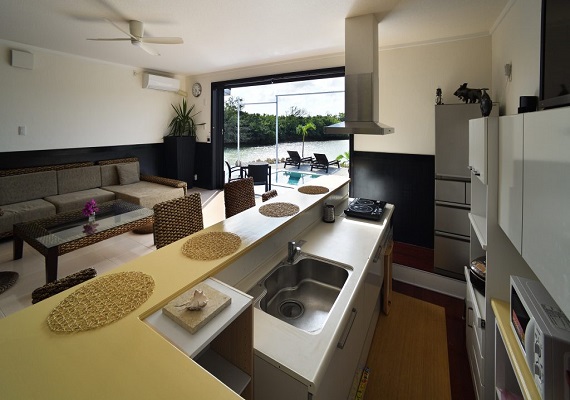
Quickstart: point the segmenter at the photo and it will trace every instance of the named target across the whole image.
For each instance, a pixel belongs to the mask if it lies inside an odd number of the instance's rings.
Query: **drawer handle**
[[[345,345],[351,330],[353,324],[357,314],[357,309],[353,308],[348,322],[344,330],[340,340],[337,345],[338,349],[343,349]]]
[[[380,259],[382,248],[382,246],[380,245],[377,250],[377,251],[373,260],[373,263],[375,263]]]

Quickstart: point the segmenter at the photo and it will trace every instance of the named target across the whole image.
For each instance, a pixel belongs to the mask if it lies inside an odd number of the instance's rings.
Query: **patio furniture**
[[[277,191],[274,189],[273,189],[263,193],[261,197],[263,202],[264,202],[278,195]]]
[[[225,161],[228,171],[228,175],[227,182],[230,182],[234,180],[240,179],[243,177],[242,174],[240,166],[236,166],[232,167],[227,161]],[[239,172],[239,176],[237,177],[232,178],[232,174],[235,172]]]
[[[158,249],[201,230],[204,228],[201,200],[199,193],[193,193],[183,197],[156,204],[153,208],[154,212],[154,239],[157,250]]]
[[[268,163],[262,162],[256,162],[252,163],[249,163],[247,167],[247,176],[253,178],[254,185],[265,185],[265,191],[271,190],[271,167]]]
[[[100,204],[95,223],[88,223],[87,217],[83,215],[81,210],[60,213],[54,216],[23,223],[14,224],[13,260],[21,259],[23,255],[23,245],[24,241],[39,252],[45,257],[46,283],[57,280],[58,257],[62,255],[121,234],[153,222],[153,210],[121,200],[115,200],[110,202]]]
[[[304,157],[302,158],[297,151],[287,151],[289,155],[289,156],[285,161],[284,168],[288,165],[297,166],[298,170],[300,167],[301,163],[310,163],[314,160],[313,159],[312,157]]]
[[[314,153],[315,159],[315,160],[311,162],[311,170],[312,172],[313,168],[320,169],[325,169],[328,174],[329,166],[334,165],[336,165],[338,169],[339,167],[340,169],[340,164],[339,160],[335,160],[331,161],[328,160],[325,154],[318,153]]]
[[[226,219],[255,206],[254,179],[251,177],[246,178],[229,182],[224,185],[224,193],[225,213]]]
[[[36,289],[32,292],[32,304],[35,304],[65,290],[95,277],[97,274],[96,270],[92,268],[88,268],[57,280],[46,284]]]

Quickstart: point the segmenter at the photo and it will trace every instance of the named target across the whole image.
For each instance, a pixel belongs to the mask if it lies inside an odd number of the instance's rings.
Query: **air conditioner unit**
[[[143,73],[143,88],[159,90],[177,92],[180,90],[180,80],[174,78],[170,78],[151,74],[147,73]]]

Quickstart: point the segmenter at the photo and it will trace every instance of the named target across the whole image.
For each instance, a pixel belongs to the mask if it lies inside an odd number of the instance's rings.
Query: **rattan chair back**
[[[204,229],[201,199],[199,193],[192,193],[183,197],[156,204],[153,208],[154,212],[154,239],[157,249]]]
[[[252,177],[242,179],[233,181],[225,184],[224,189],[225,215],[227,218],[240,213],[250,208],[255,206],[255,202],[254,181]]]

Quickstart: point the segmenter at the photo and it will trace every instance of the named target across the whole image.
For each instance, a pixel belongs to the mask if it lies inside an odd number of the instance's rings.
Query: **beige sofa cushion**
[[[175,188],[151,182],[144,181],[140,181],[135,183],[127,185],[104,186],[103,189],[114,192],[117,198],[148,208],[152,208],[156,204],[165,201],[184,196],[184,188]]]
[[[3,206],[4,215],[0,217],[0,233],[12,231],[14,225],[12,224],[32,221],[41,218],[52,216],[56,214],[56,209],[54,205],[42,199],[36,199]]]
[[[40,172],[0,177],[0,206],[38,199],[51,195],[57,194],[57,184],[56,171]]]
[[[133,163],[117,164],[116,166],[120,185],[125,185],[135,183],[140,181],[139,165],[137,161],[137,163]]]
[[[112,192],[104,190],[100,188],[95,188],[46,197],[45,200],[55,205],[57,213],[80,210],[83,209],[87,201],[94,199],[99,204],[110,201],[115,200],[115,194]]]
[[[101,187],[101,177],[100,166],[89,166],[91,167],[74,168],[66,169],[57,171],[57,176],[58,194],[63,194]]]

